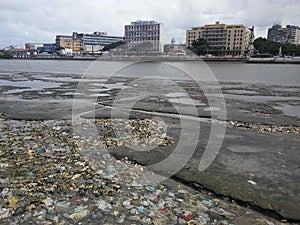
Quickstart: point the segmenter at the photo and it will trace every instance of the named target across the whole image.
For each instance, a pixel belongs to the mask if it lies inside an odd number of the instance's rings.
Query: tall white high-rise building
[[[134,22],[133,23],[132,21],[130,25],[125,25],[125,40],[129,45],[133,45],[143,43],[151,43],[151,47],[149,47],[150,52],[162,52],[163,49],[162,46],[163,39],[162,41],[163,24],[155,21],[145,21],[139,20]]]

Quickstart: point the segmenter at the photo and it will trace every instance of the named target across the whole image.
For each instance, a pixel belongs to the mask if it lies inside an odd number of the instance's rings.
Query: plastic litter
[[[246,181],[252,185],[256,185],[257,183],[255,181],[251,180],[248,180]]]
[[[116,141],[121,145],[167,145],[172,144],[171,138],[163,135],[166,131],[164,123],[150,119],[140,120],[112,119],[101,119],[93,122],[87,121],[83,126],[87,127],[93,125],[104,128],[101,136],[82,137],[69,131],[73,125],[68,121],[13,121],[5,119],[0,119],[1,126],[0,147],[0,169],[2,176],[0,176],[0,224],[90,224],[95,224],[103,221],[107,224],[219,224],[230,224],[230,220],[245,215],[256,215],[248,209],[241,209],[231,202],[222,200],[202,193],[198,193],[185,186],[169,180],[162,183],[150,185],[147,181],[143,182],[137,179],[146,169],[140,165],[136,164],[125,158],[121,160],[117,160],[101,150],[114,145]],[[233,214],[232,208],[236,209]]]
[[[151,192],[155,190],[156,189],[152,186],[145,186],[145,188],[146,190]]]

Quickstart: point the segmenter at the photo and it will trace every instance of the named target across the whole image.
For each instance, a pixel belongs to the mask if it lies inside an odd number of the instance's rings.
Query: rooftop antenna
[[[174,36],[171,40],[171,44],[174,45],[176,42],[174,38]]]
[[[280,25],[281,26],[282,25],[280,20],[276,20],[278,21],[274,21],[274,25]]]

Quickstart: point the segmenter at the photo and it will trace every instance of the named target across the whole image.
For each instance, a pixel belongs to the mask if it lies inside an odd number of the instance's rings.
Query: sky
[[[299,17],[300,5],[298,0],[252,0],[250,1],[242,0],[144,0],[31,0],[0,0],[0,48],[11,45],[23,47],[25,43],[54,43],[56,34],[70,35],[74,32],[92,33],[95,31],[105,31],[109,35],[113,35],[124,36],[124,25],[137,20],[155,20],[164,24],[164,43],[169,43],[174,36],[176,43],[185,43],[185,36],[186,30],[194,26],[201,26],[207,24],[212,24],[216,21],[228,24],[244,24],[249,27],[255,26],[255,37],[266,37],[268,28],[272,26],[275,22],[279,22],[284,26],[288,24],[296,25],[300,25]]]

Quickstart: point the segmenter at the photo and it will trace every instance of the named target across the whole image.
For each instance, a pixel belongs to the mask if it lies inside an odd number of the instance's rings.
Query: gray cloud
[[[267,0],[254,0],[250,1],[238,0],[212,0],[208,1],[194,0],[110,0],[91,0],[87,1],[71,0],[1,0],[0,5],[0,48],[10,45],[24,46],[24,42],[54,42],[55,34],[70,34],[74,31],[82,32],[105,31],[109,34],[114,35],[123,35],[124,25],[132,21],[139,19],[153,19],[164,23],[165,31],[164,42],[169,42],[173,36],[177,42],[185,43],[185,30],[195,26],[213,23],[218,20],[225,23],[240,23],[250,26],[255,25],[256,37],[261,36],[266,36],[266,30],[276,21],[281,21],[283,25],[290,24],[294,24],[299,25],[298,14],[300,10],[300,5],[294,0],[279,0],[275,1]]]

